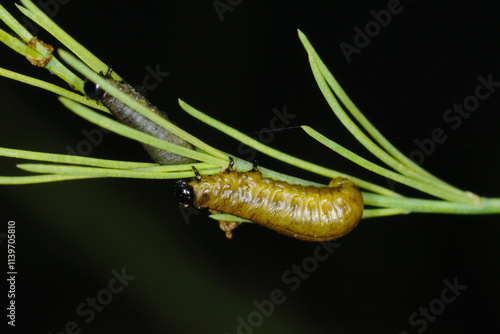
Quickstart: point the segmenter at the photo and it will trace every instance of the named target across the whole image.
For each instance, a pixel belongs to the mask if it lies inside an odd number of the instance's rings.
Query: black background
[[[337,241],[340,246],[292,291],[281,275],[314,254],[317,244],[297,241],[253,224],[240,227],[229,241],[204,211],[191,216],[187,225],[172,194],[173,181],[100,179],[25,186],[1,186],[1,232],[6,233],[7,220],[17,221],[17,332],[60,333],[69,321],[76,321],[83,333],[238,333],[238,316],[246,320],[256,309],[254,302],[269,299],[272,290],[281,289],[287,299],[251,331],[255,333],[419,333],[499,332],[500,297],[498,261],[499,216],[466,216],[419,214],[365,220],[350,234]],[[386,1],[242,1],[220,19],[211,1],[139,1],[71,1],[57,8],[54,21],[134,85],[140,85],[149,65],[171,73],[156,89],[148,92],[148,98],[184,128],[211,145],[241,157],[237,142],[186,115],[177,105],[177,98],[252,136],[270,125],[273,107],[296,115],[288,130],[273,134],[272,146],[298,157],[388,186],[385,180],[342,159],[314,142],[297,127],[305,123],[367,158],[376,161],[340,124],[326,104],[312,76],[306,54],[297,37],[297,27],[303,31],[346,91],[375,126],[406,155],[418,148],[414,140],[425,140],[435,128],[442,128],[448,136],[423,163],[424,168],[452,184],[484,196],[497,197],[500,143],[498,109],[500,94],[496,91],[454,131],[443,119],[444,111],[473,94],[480,75],[500,82],[498,1],[449,1],[442,3],[402,0],[403,10],[348,63],[338,46],[342,41],[353,45],[354,29],[374,20],[369,11],[386,9]],[[0,146],[64,154],[85,139],[81,131],[95,128],[59,105],[54,94],[1,78]],[[113,271],[123,268],[136,278],[87,324],[75,308],[107,287]],[[150,161],[138,144],[110,133],[91,153],[92,157],[138,161]],[[440,298],[446,280],[455,280],[468,287],[425,327],[408,323],[410,315]],[[1,48],[0,66],[60,84],[60,80],[32,66],[5,46]],[[285,165],[266,156],[257,155],[260,165],[326,184],[328,180]],[[14,166],[19,160],[1,158],[2,175],[22,175]],[[398,184],[396,190],[406,195],[422,196]],[[38,38],[57,46],[47,33],[39,31]],[[12,3],[3,5],[18,18],[22,17]]]

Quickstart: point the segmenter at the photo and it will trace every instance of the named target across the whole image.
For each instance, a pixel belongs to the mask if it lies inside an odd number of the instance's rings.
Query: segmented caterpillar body
[[[148,134],[171,143],[194,150],[193,146],[147,118],[111,95],[95,84],[90,81],[86,81],[84,89],[88,97],[101,103],[108,108],[118,121],[124,124]],[[193,160],[149,145],[143,144],[144,148],[152,158],[156,162],[163,165],[176,164],[181,164],[193,162]],[[149,101],[126,82],[120,82],[113,79],[109,76],[110,72],[105,76],[106,80],[125,93],[132,97],[137,101],[148,108],[155,113],[168,120],[167,115],[152,105]]]
[[[189,182],[181,180],[177,182],[175,192],[180,202],[185,205],[193,205],[199,208],[208,208],[212,211],[227,213],[249,220],[286,235],[305,241],[324,241],[338,238],[350,232],[360,221],[363,211],[363,199],[361,193],[351,180],[339,177],[332,180],[328,187],[319,187],[294,185],[262,177],[261,173],[255,168],[251,171],[242,173],[234,171],[229,168],[222,173],[206,176],[200,176]],[[221,228],[225,230],[227,236],[231,238],[231,232],[237,225],[228,225],[221,221]]]

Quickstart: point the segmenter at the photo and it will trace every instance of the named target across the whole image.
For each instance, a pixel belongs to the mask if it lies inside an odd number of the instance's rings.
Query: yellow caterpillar
[[[293,185],[263,177],[256,167],[248,172],[237,172],[232,170],[233,162],[225,171],[218,174],[202,176],[194,169],[196,176],[191,182],[180,180],[176,182],[175,193],[180,203],[186,206],[192,205],[198,208],[208,208],[212,212],[228,213],[241,218],[247,219],[283,234],[305,241],[324,241],[338,238],[350,232],[360,221],[363,211],[363,199],[361,193],[351,180],[339,177],[332,180],[328,187],[321,187]],[[231,231],[240,224],[234,223],[221,222],[221,227],[230,239]]]

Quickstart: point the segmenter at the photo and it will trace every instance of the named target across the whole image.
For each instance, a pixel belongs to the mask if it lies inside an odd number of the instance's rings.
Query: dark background
[[[229,241],[204,211],[191,216],[187,225],[172,194],[173,181],[99,179],[24,186],[2,186],[0,190],[2,233],[6,233],[7,220],[17,221],[17,332],[63,333],[67,322],[75,321],[83,333],[401,333],[442,333],[499,332],[500,297],[498,261],[499,216],[466,216],[415,214],[362,221],[352,233],[338,240],[338,249],[292,291],[281,275],[313,255],[317,244],[298,241],[253,224],[239,227]],[[342,42],[353,44],[354,29],[374,20],[369,11],[387,9],[386,1],[243,1],[225,14],[222,22],[211,1],[144,1],[138,2],[116,1],[72,1],[58,7],[53,20],[134,85],[140,85],[149,65],[171,73],[148,97],[182,127],[211,145],[241,157],[237,142],[186,115],[177,105],[177,97],[243,132],[254,134],[269,126],[273,107],[296,115],[287,130],[275,134],[270,145],[306,160],[346,172],[387,186],[385,179],[371,174],[321,147],[296,127],[307,123],[343,145],[377,162],[340,124],[326,104],[312,76],[306,54],[297,37],[297,27],[304,32],[340,83],[374,125],[406,155],[418,148],[414,141],[428,138],[433,129],[442,128],[448,136],[423,163],[424,168],[452,184],[484,196],[499,197],[499,91],[494,93],[455,130],[442,119],[445,111],[474,93],[480,75],[500,81],[498,16],[500,5],[497,1],[449,1],[437,4],[420,1],[402,1],[403,10],[348,64],[338,45]],[[0,146],[64,154],[85,139],[81,131],[95,128],[61,106],[53,94],[6,79],[0,79]],[[115,271],[123,269],[135,277],[88,325],[75,309],[78,305],[107,287]],[[150,161],[138,144],[110,133],[90,156],[135,161]],[[431,321],[409,324],[409,317],[421,307],[437,306],[446,281],[455,281],[468,288]],[[238,317],[247,320],[257,308],[253,303],[268,299],[275,288],[283,291],[286,300],[254,328],[238,329]],[[2,46],[0,66],[57,83],[62,82]],[[325,184],[328,180],[287,166],[264,155],[256,156],[263,166]],[[2,175],[25,175],[14,168],[18,160],[1,158]],[[398,184],[396,190],[406,195],[422,196]],[[22,17],[11,2],[2,2],[18,19]],[[59,46],[41,30],[38,37]]]

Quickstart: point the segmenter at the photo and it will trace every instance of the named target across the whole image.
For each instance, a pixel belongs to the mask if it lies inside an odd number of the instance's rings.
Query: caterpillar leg
[[[228,166],[225,170],[225,172],[229,174],[233,169],[234,165],[234,160],[230,157],[229,156],[230,161]]]
[[[113,72],[113,68],[112,67],[108,67],[108,70],[106,74],[105,75],[106,78],[111,78],[111,73]]]
[[[192,165],[192,169],[195,174],[195,178],[199,184],[200,181],[201,183],[202,177],[197,169],[193,166]]]
[[[240,225],[241,223],[234,222],[228,221],[221,221],[223,220],[219,221],[219,226],[222,231],[224,231],[227,238],[230,239],[232,238],[232,231]],[[209,212],[213,214],[217,214],[221,212],[220,211],[209,209]]]
[[[224,231],[227,238],[230,239],[232,238],[232,231],[240,225],[242,223],[223,221],[219,221],[219,226],[222,231]]]
[[[253,161],[253,166],[251,171],[255,172],[258,171],[258,161],[256,160]]]

